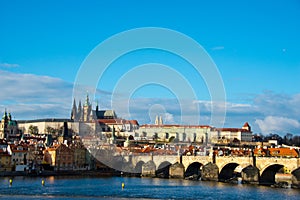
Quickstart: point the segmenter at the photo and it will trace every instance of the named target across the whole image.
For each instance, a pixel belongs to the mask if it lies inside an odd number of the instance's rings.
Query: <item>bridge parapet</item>
[[[168,163],[173,164],[179,161],[179,159],[177,155],[158,155],[144,154],[146,155],[141,155],[125,156],[124,158],[126,161],[131,163],[134,167],[140,162],[146,163],[150,161],[153,161],[157,168],[159,167],[161,163],[166,162],[170,162]]]
[[[300,159],[298,158],[290,158],[272,157],[256,157],[256,167],[259,169],[260,173],[263,173],[265,169],[269,167],[269,166],[276,165],[280,165],[284,166],[291,172],[295,170],[300,167],[299,165],[300,161]]]
[[[212,157],[210,156],[182,156],[182,163],[185,168],[186,169],[187,169],[189,165],[195,162],[202,163],[200,164],[205,165],[209,163],[210,162],[212,162]]]
[[[249,165],[253,165],[253,157],[249,157],[235,156],[216,156],[216,164],[218,167],[220,171],[228,164],[230,163],[234,163],[238,164],[240,169],[242,169],[248,167]]]

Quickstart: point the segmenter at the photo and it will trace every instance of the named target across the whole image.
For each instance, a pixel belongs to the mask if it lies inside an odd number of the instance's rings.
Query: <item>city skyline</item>
[[[192,1],[185,4],[180,1],[164,2],[154,1],[150,3],[135,1],[125,2],[107,1],[71,4],[71,2],[33,1],[26,2],[18,1],[2,1],[0,8],[0,24],[2,28],[0,35],[0,83],[1,87],[0,100],[0,109],[10,111],[15,119],[28,119],[60,117],[69,118],[73,101],[72,90],[78,72],[85,59],[95,47],[115,34],[132,29],[146,27],[160,27],[177,31],[190,37],[201,45],[217,66],[223,81],[226,94],[226,116],[225,127],[241,127],[247,120],[255,132],[284,134],[288,132],[300,134],[300,95],[298,83],[300,71],[300,21],[300,3],[296,1],[283,2],[259,1],[202,2]],[[198,104],[200,109],[200,124],[209,124],[211,98],[203,77],[194,76],[190,66],[183,60],[167,52],[147,49],[124,55],[116,60],[107,71],[97,88],[93,106],[97,98],[102,109],[111,109],[109,97],[113,92],[114,87],[123,75],[138,65],[149,63],[160,63],[172,67],[190,82],[191,87],[196,91],[197,99],[185,99],[184,104],[189,105]],[[140,120],[140,124],[153,123],[154,118],[149,117],[162,112],[165,123],[179,123],[181,114],[176,96],[168,88],[158,84],[149,84],[137,89],[130,100],[130,117],[124,111],[127,107],[117,106],[116,111],[120,117]],[[197,113],[192,106],[188,107],[186,118],[191,120],[181,122],[189,125]],[[118,104],[127,106],[126,99]],[[85,94],[78,100],[84,101]],[[167,77],[167,73],[158,75]]]

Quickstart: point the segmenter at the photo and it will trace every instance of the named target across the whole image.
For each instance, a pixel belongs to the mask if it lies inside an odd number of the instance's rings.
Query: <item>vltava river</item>
[[[49,177],[45,178],[45,185],[42,187],[42,178],[33,177],[14,177],[11,187],[9,183],[9,178],[1,178],[0,187],[0,198],[3,199],[227,199],[257,199],[261,200],[268,199],[281,200],[286,199],[290,200],[295,199],[300,199],[300,190],[294,189],[282,189],[260,186],[252,186],[239,184],[234,185],[216,182],[207,182],[183,180],[148,178],[135,178],[113,177],[106,178],[76,177]],[[124,189],[121,188],[123,182],[125,185]]]

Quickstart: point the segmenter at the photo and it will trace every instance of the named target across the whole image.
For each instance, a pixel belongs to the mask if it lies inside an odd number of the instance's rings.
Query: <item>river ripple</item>
[[[49,177],[45,178],[45,185],[42,187],[42,178],[33,177],[15,177],[11,186],[9,184],[9,178],[1,178],[0,185],[0,198],[3,199],[87,199],[222,199],[226,200],[235,199],[276,199],[280,200],[287,199],[291,200],[296,199],[300,199],[300,190],[294,189],[282,189],[259,186],[244,185],[242,184],[234,185],[217,182],[209,182],[182,180],[151,178],[136,178],[114,177],[103,178],[81,177],[69,177]],[[121,186],[123,182],[125,186],[123,190]]]

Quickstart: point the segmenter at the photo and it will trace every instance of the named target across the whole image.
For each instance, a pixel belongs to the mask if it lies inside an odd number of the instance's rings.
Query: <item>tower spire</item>
[[[77,116],[77,120],[81,121],[82,117],[82,109],[81,100],[80,100],[78,105]]]
[[[71,118],[72,120],[76,120],[77,118],[77,110],[75,98],[74,97],[73,104],[71,114]]]
[[[90,104],[89,99],[89,95],[87,90],[87,93],[86,98],[84,106],[89,106]]]
[[[99,110],[99,104],[97,99],[96,104],[96,112],[100,111]]]

